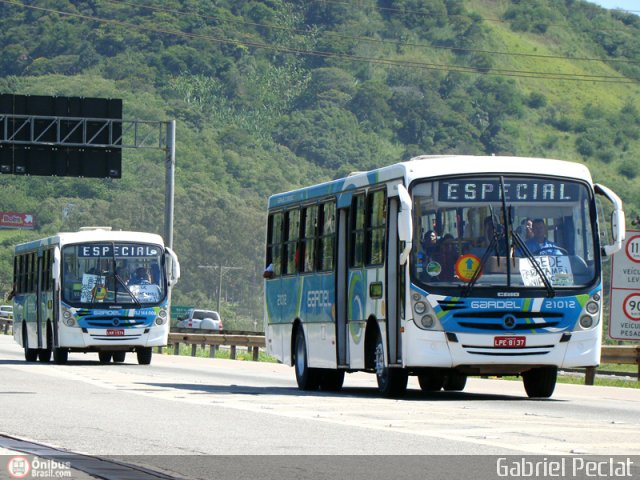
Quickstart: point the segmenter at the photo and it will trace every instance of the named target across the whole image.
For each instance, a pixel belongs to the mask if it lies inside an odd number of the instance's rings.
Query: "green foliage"
[[[181,260],[183,276],[174,292],[173,303],[216,309],[219,291],[223,317],[240,325],[261,325],[262,309],[261,284],[265,231],[265,207],[268,195],[427,153],[543,155],[587,162],[597,181],[604,180],[621,194],[630,215],[640,208],[640,194],[635,187],[640,155],[640,120],[637,85],[601,84],[498,76],[494,70],[591,73],[640,79],[640,22],[637,16],[608,11],[580,0],[479,2],[456,0],[380,0],[376,2],[312,2],[300,0],[213,0],[130,3],[56,0],[29,9],[30,3],[0,3],[0,93],[123,98],[125,119],[177,120],[174,246]],[[122,180],[0,177],[0,210],[34,213],[38,225],[35,232],[0,232],[0,293],[10,285],[11,250],[15,242],[95,224],[164,233],[164,152],[157,150],[125,150]],[[602,62],[500,55],[495,52],[530,53],[562,57],[602,57]],[[211,265],[239,267],[219,278]],[[386,66],[386,62],[404,62],[404,66]],[[455,72],[459,66],[475,73]]]

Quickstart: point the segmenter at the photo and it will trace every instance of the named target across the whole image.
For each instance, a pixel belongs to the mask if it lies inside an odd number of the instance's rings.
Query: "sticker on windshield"
[[[427,274],[432,277],[438,276],[441,273],[442,269],[441,265],[438,262],[432,261],[427,264],[426,269]]]
[[[464,254],[458,258],[455,264],[455,271],[459,279],[463,281],[470,281],[473,277],[476,271],[480,266],[480,259],[476,255],[470,254]],[[481,276],[482,272],[478,273],[478,278]]]

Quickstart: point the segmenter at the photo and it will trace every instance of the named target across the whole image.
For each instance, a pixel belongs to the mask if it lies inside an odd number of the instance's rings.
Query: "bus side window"
[[[350,223],[350,265],[352,267],[360,267],[364,266],[365,247],[365,196],[361,194],[353,197],[350,215],[351,216]]]
[[[300,215],[300,210],[298,209],[287,211],[285,221],[285,228],[286,236],[284,245],[285,249],[285,269],[284,274],[294,274],[297,272],[299,265],[299,257]]]
[[[369,194],[368,198],[367,221],[367,234],[366,239],[367,249],[367,256],[366,261],[367,265],[380,265],[384,263],[386,220],[386,199],[384,190],[378,190]]]
[[[335,235],[336,217],[336,208],[334,200],[321,205],[320,218],[321,216],[321,235],[319,239],[319,270],[324,271],[331,271],[334,267]]]
[[[303,233],[302,240],[303,258],[304,258],[301,271],[306,272],[312,272],[315,270],[316,260],[316,244],[318,232],[318,205],[312,205],[303,209]]]
[[[266,266],[271,269],[273,278],[274,277],[280,276],[282,263],[282,238],[283,214],[281,212],[269,215],[268,230],[268,236],[267,257]]]

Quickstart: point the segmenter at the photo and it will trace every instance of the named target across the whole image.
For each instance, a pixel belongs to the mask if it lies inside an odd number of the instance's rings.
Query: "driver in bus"
[[[135,271],[128,284],[129,285],[150,285],[151,283],[149,274],[145,267],[138,267]]]
[[[533,231],[533,237],[526,241],[526,246],[533,255],[547,255],[558,256],[563,255],[557,244],[551,241],[546,237],[547,229],[544,219],[540,218],[533,219],[532,229]]]

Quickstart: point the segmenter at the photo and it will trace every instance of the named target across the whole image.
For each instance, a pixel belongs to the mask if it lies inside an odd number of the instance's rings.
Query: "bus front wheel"
[[[296,330],[295,345],[294,351],[295,355],[294,362],[296,379],[299,390],[317,390],[320,385],[320,374],[318,370],[308,366],[308,362],[305,337],[301,328]]]
[[[57,364],[64,364],[67,362],[68,358],[68,350],[67,350],[63,348],[54,348],[53,353],[54,362]]]
[[[552,395],[555,388],[557,377],[557,367],[553,366],[546,366],[532,369],[523,373],[522,376],[526,394],[531,398],[548,398]]]
[[[386,397],[400,397],[404,395],[406,391],[408,379],[408,374],[405,369],[395,368],[389,368],[385,363],[384,347],[380,333],[378,333],[374,351],[374,362],[379,392]]]
[[[152,355],[152,348],[150,347],[143,347],[137,349],[136,352],[138,363],[141,365],[147,365],[151,363]]]

